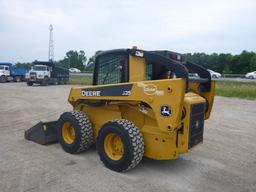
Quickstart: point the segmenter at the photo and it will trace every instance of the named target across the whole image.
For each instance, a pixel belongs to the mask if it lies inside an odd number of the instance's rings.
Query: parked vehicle
[[[19,67],[17,67],[11,63],[7,62],[0,62],[0,82],[8,82],[12,81],[16,82],[25,81],[25,75],[27,71],[28,73],[29,68]]]
[[[196,73],[189,73],[189,75],[188,73],[189,77],[198,77],[200,76]]]
[[[246,78],[252,79],[256,79],[256,71],[252,71],[254,72],[250,72],[245,75]]]
[[[71,68],[70,67],[69,72],[74,73],[80,73],[82,71],[76,68]]]
[[[27,84],[28,86],[32,86],[34,84],[38,84],[46,86],[49,84],[67,84],[69,80],[69,71],[66,69],[58,67],[55,66],[53,62],[35,61],[30,71],[26,74]]]
[[[212,78],[220,78],[221,76],[221,74],[212,70],[208,69],[206,70],[209,71]]]

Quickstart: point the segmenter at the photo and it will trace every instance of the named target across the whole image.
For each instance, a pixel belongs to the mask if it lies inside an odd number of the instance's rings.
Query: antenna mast
[[[54,25],[50,24],[49,29],[49,46],[48,59],[49,61],[53,61],[54,59],[54,52],[53,37],[53,26]]]

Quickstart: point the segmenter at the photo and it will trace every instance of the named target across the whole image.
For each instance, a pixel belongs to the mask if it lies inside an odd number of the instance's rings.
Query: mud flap
[[[57,126],[58,121],[45,122],[41,122],[41,120],[39,123],[29,129],[25,131],[25,136],[24,134],[25,139],[30,140],[37,143],[42,145],[46,145],[52,143],[58,142],[57,133]]]

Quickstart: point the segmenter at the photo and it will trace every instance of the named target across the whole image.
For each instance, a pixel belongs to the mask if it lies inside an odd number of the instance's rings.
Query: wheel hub
[[[124,146],[123,142],[121,138],[118,134],[114,133],[110,133],[105,137],[104,142],[104,148],[106,153],[110,159],[115,160],[119,160],[123,157],[124,153]]]
[[[65,122],[62,127],[62,136],[64,140],[67,144],[72,144],[75,140],[75,129],[73,125],[69,122]]]

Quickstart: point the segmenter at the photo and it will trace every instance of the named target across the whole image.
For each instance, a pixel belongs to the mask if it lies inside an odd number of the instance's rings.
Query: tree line
[[[188,53],[186,55],[186,59],[194,63],[201,65],[206,68],[225,74],[244,74],[252,71],[256,71],[256,53],[254,52],[243,51],[242,53],[236,55],[220,53],[221,54],[215,53],[211,54],[201,53],[192,53],[194,54]],[[94,67],[95,58],[97,54],[102,51],[98,51],[92,56],[88,60],[84,50],[77,51],[71,50],[66,53],[63,59],[54,62],[56,65],[67,69],[70,68],[77,68],[83,71],[88,72],[92,72]],[[30,67],[33,63],[16,63],[16,66]]]
[[[244,74],[248,72],[255,71],[256,71],[256,53],[254,52],[242,51],[242,53],[237,55],[227,54],[222,53],[220,54],[215,53],[211,54],[199,53],[193,53],[195,54],[188,53],[186,56],[188,61],[190,61],[203,66],[206,68],[225,74]]]

